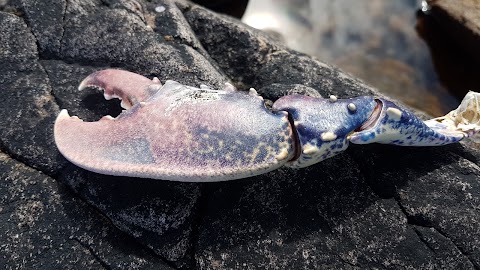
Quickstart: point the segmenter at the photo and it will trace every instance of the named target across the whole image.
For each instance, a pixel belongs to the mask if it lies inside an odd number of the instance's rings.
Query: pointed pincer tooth
[[[105,92],[104,91],[104,96],[105,100],[118,99],[122,100],[120,99],[122,98],[114,94],[109,94]]]
[[[88,77],[83,80],[82,81],[79,85],[78,88],[79,91],[81,91],[86,88],[90,86],[89,84]]]
[[[83,120],[79,118],[80,117],[73,115],[75,116],[70,116],[67,110],[66,109],[62,109],[57,117],[56,122],[62,120],[71,120],[82,121],[83,123]]]
[[[65,119],[70,118],[70,116],[67,110],[66,109],[62,109],[57,117],[57,120],[61,119]]]
[[[104,120],[108,121],[116,119],[110,115],[105,115],[107,116],[103,116],[100,120],[100,121]]]
[[[254,97],[258,98],[258,99],[263,101],[264,100],[262,96],[260,96],[256,90],[257,89],[251,88],[249,90],[249,95]]]
[[[152,82],[155,84],[161,84],[161,82],[158,77],[153,77]]]
[[[121,99],[121,101],[120,106],[125,109],[128,109],[132,107],[133,106],[131,102],[130,101],[125,99]]]
[[[236,91],[235,85],[234,87],[231,83],[228,82],[225,82],[225,85],[224,90],[229,91]]]
[[[82,122],[84,121],[77,116],[71,116],[70,119],[77,120]]]
[[[102,81],[97,78],[100,76],[101,76],[102,71],[99,71],[92,73],[82,80],[78,87],[79,92],[80,91],[83,90],[88,87],[94,87],[99,88],[103,90],[105,90],[105,85]]]

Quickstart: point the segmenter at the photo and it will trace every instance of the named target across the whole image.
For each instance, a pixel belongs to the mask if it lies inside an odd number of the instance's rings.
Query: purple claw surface
[[[64,109],[57,118],[54,129],[56,143],[61,153],[73,163],[81,167],[98,173],[182,181],[216,181],[242,178],[271,171],[281,166],[293,157],[292,131],[286,112],[273,113],[265,108],[262,98],[252,92],[233,91],[229,86],[227,91],[188,87],[173,81],[167,81],[156,94],[145,101],[138,103],[115,118],[105,117],[96,122],[84,122],[76,117],[70,117]],[[143,77],[138,84],[144,87],[147,81]],[[125,93],[125,89],[115,89],[116,93]]]

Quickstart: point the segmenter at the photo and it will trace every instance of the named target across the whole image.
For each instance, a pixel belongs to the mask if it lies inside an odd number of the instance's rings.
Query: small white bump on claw
[[[276,159],[280,161],[285,159],[287,158],[289,154],[287,150],[285,149],[283,149],[276,157]]]
[[[332,141],[336,139],[337,137],[337,135],[332,132],[325,132],[321,134],[321,137],[322,141]]]
[[[353,103],[349,103],[347,106],[349,111],[353,112],[357,111],[355,110],[357,109],[355,104]]]
[[[331,102],[335,102],[339,99],[334,95],[330,95],[329,99]]]
[[[391,107],[386,110],[386,114],[390,117],[389,118],[395,121],[399,121],[401,119],[402,113],[399,109]]]
[[[317,152],[318,152],[319,148],[315,146],[310,144],[305,144],[307,145],[303,146],[303,150],[302,152],[307,155],[311,155]]]

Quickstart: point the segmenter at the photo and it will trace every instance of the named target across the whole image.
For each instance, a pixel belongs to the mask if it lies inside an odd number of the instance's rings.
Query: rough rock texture
[[[480,87],[480,81],[477,70],[480,63],[480,53],[478,49],[480,46],[480,1],[460,0],[456,1],[442,0],[428,1],[430,5],[428,10],[419,14],[418,18],[417,29],[421,36],[428,44],[439,80],[459,98],[463,97],[469,90],[479,91]]]
[[[110,222],[56,180],[9,157],[5,153],[0,153],[0,228],[1,232],[0,255],[0,263],[6,269],[98,269],[102,268],[117,269],[173,269],[131,237],[114,228]]]
[[[79,0],[54,0],[48,7],[40,1],[22,0],[18,6],[4,5],[0,14],[0,86],[4,99],[0,112],[0,240],[0,264],[10,269],[134,268],[171,269],[299,269],[480,269],[480,152],[461,144],[439,148],[404,148],[378,145],[353,146],[343,154],[304,170],[283,169],[260,176],[243,180],[208,184],[166,182],[143,179],[105,176],[84,171],[67,162],[57,151],[52,136],[53,122],[61,107],[84,119],[95,120],[106,114],[119,114],[118,101],[102,101],[102,95],[92,89],[80,92],[76,88],[81,79],[92,71],[108,67],[122,68],[145,75],[174,80],[191,85],[208,84],[218,88],[228,79],[241,88],[255,87],[271,100],[291,91],[326,96],[333,94],[344,97],[379,93],[361,82],[322,62],[289,50],[269,37],[232,19],[184,2],[165,1]],[[165,6],[165,11],[157,14],[154,7]]]

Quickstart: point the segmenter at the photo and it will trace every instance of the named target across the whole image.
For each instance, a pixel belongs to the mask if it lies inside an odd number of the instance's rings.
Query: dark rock
[[[67,2],[64,0],[58,0],[48,1],[49,8],[45,8],[45,3],[41,1],[21,0],[21,7],[25,12],[26,20],[32,28],[32,31],[38,43],[40,55],[44,58],[48,58],[52,57],[60,51],[60,41],[63,35],[64,27],[63,29]]]
[[[258,89],[257,90],[258,94],[267,99],[271,100],[275,100],[283,96],[287,95],[291,95],[295,94],[304,95],[315,97],[322,97],[318,91],[313,88],[306,86],[302,84],[284,84],[274,83]]]
[[[15,5],[14,5],[12,0],[0,0],[0,11],[4,12],[8,12],[14,14],[20,14],[20,12],[16,9]]]
[[[53,121],[61,108],[88,120],[98,119],[105,114],[118,114],[118,101],[102,102],[102,94],[90,88],[80,92],[76,88],[81,79],[92,71],[109,67],[121,68],[163,80],[173,79],[189,85],[208,84],[217,88],[230,79],[243,89],[254,87],[271,100],[291,91],[344,97],[379,94],[376,90],[332,67],[308,56],[291,51],[266,34],[248,27],[233,19],[184,2],[164,1],[58,1],[57,7],[47,11],[39,4],[24,0],[19,7],[24,17],[0,12],[0,86],[6,99],[0,110],[2,155],[0,159],[1,231],[1,255],[8,268],[74,268],[75,261],[88,268],[104,268],[266,269],[363,269],[367,268],[386,269],[399,268],[422,269],[480,269],[480,217],[479,152],[465,144],[436,148],[406,148],[376,145],[351,147],[345,153],[304,170],[283,169],[260,176],[242,180],[208,184],[182,183],[100,175],[84,171],[67,162],[57,151],[52,136]],[[157,6],[166,7],[161,13],[154,10]],[[41,14],[48,14],[52,19],[47,21]]]
[[[104,215],[108,217],[115,226],[138,240],[169,261],[181,261],[186,256],[186,252],[190,247],[190,236],[192,232],[192,226],[195,222],[194,214],[200,194],[200,183],[183,183],[156,181],[149,179],[142,179],[107,176],[92,173],[69,166],[59,180],[66,184],[88,202],[97,207]]]
[[[455,170],[447,166],[422,177],[422,174],[443,163],[448,164],[447,159],[438,154],[438,164],[432,165],[426,156],[432,155],[431,151],[421,151],[420,155],[399,150],[389,152],[395,154],[401,151],[407,161],[396,165],[397,159],[380,150],[383,155],[379,156],[375,149],[368,149],[372,153],[353,151],[323,162],[315,167],[297,171],[281,170],[259,177],[258,181],[239,181],[235,183],[223,183],[218,185],[209,201],[200,232],[197,260],[202,269],[242,268],[247,269],[263,268],[274,269],[398,269],[474,269],[478,264],[478,237],[478,212],[468,204],[478,205],[478,166],[468,163],[477,169],[463,187],[459,182],[464,180],[453,179],[456,195],[445,196],[443,187]],[[415,222],[416,211],[438,207],[442,215],[430,217],[438,220],[431,224]],[[424,170],[413,172],[408,170],[410,164],[421,164]],[[430,179],[431,186],[416,185],[419,179]],[[460,216],[470,221],[456,226],[454,220],[461,220]],[[405,195],[418,204],[411,207]],[[474,196],[468,203],[463,202],[465,196]],[[448,228],[448,234],[442,233],[442,225]],[[436,206],[430,205],[431,201],[436,201]],[[424,200],[426,196],[436,200]],[[440,185],[439,190],[432,185]],[[384,190],[393,190],[390,194]],[[446,178],[445,172],[451,173]],[[453,197],[454,204],[448,197]],[[462,242],[467,239],[468,245]],[[360,162],[366,158],[368,162]],[[466,186],[467,190],[461,191]]]
[[[174,269],[157,257],[149,250],[138,243],[130,236],[112,227],[108,220],[89,206],[56,180],[9,157],[0,152],[0,260],[4,269],[160,269]]]
[[[364,95],[375,95],[377,92],[357,79],[354,79],[343,72],[308,56],[292,52],[280,51],[268,55],[266,61],[260,70],[256,71],[255,85],[263,86],[275,83],[292,84],[301,84],[316,89],[323,97],[328,97],[332,94],[338,95],[339,98],[347,98],[356,96],[360,93]]]
[[[0,49],[0,87],[5,102],[0,108],[0,144],[2,148],[16,158],[38,169],[50,174],[55,173],[65,162],[54,146],[52,124],[59,109],[52,95],[48,77],[43,68],[38,61],[38,54],[34,37],[27,27],[19,17],[5,13],[0,13]]]
[[[216,12],[226,14],[237,18],[241,18],[244,13],[248,3],[248,0],[196,0],[191,1],[194,2]]]
[[[480,21],[478,17],[478,12],[480,12],[480,5],[474,1],[428,1],[431,5],[429,10],[418,13],[418,17],[417,30],[421,36],[428,44],[439,80],[460,100],[468,91],[480,89],[480,80],[476,71],[480,63],[480,54],[476,49],[480,44]]]
[[[269,34],[242,25],[233,19],[221,16],[200,8],[195,7],[187,11],[185,15],[193,30],[209,54],[228,75],[233,78],[240,88],[246,88],[253,86],[259,89],[274,83],[291,84],[300,84],[317,89],[323,95],[328,97],[332,92],[343,97],[349,97],[356,94],[360,91],[366,94],[374,93],[372,89],[335,68],[308,56],[287,49],[285,45],[275,43]],[[219,18],[212,21],[212,17]]]
[[[469,53],[473,57],[480,61],[480,54],[477,49],[480,45],[480,18],[479,13],[480,9],[480,5],[477,1],[467,0],[454,1],[450,0],[427,0],[429,6],[428,15],[433,16],[446,31],[447,36],[455,40],[457,44]]]
[[[242,24],[238,20],[225,16],[216,14],[212,12],[199,7],[193,7],[184,11],[185,17],[201,43],[206,50],[213,59],[228,76],[232,78],[237,87],[243,89],[247,89],[252,86],[259,88],[264,85],[256,85],[254,80],[257,73],[266,62],[266,57],[273,52],[286,49],[285,45],[272,42],[271,37],[263,32],[248,27]]]

